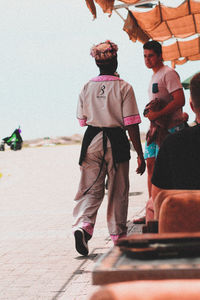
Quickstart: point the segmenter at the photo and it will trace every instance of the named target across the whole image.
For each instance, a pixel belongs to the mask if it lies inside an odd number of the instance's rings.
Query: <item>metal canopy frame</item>
[[[148,5],[152,4],[152,7],[157,4],[158,4],[159,1],[157,0],[158,1],[154,0],[142,0],[134,4],[122,4],[114,5],[114,10],[117,10],[123,8],[127,8],[131,6],[140,7],[141,5],[145,5],[146,3],[146,5],[150,4]],[[150,9],[150,6],[149,7]]]
[[[129,7],[133,6],[137,8],[147,8],[151,8],[159,3],[159,1],[157,0],[140,0],[140,1],[134,4],[122,4],[114,5],[113,11],[125,22],[125,20],[123,16],[122,16],[118,10],[123,9],[129,10]],[[146,7],[145,6],[146,4]]]

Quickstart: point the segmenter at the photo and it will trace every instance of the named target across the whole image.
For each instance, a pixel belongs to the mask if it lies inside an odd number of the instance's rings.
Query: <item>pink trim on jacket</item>
[[[120,77],[109,75],[101,75],[96,77],[95,77],[90,80],[93,81],[98,82],[105,81],[118,81],[123,79],[118,78]]]
[[[130,125],[137,124],[141,123],[141,119],[139,114],[137,115],[129,116],[124,118],[123,121],[124,119],[124,125],[126,126]]]
[[[79,123],[81,127],[87,126],[87,122],[86,124],[87,120],[85,119],[78,119]]]

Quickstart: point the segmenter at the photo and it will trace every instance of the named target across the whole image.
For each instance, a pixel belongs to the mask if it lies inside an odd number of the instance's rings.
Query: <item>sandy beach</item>
[[[44,300],[57,299],[76,300],[87,299],[88,295],[95,288],[91,284],[91,274],[95,261],[112,246],[108,233],[106,223],[106,195],[98,216],[93,238],[89,244],[90,254],[87,258],[79,257],[74,248],[74,238],[71,232],[73,201],[78,185],[80,173],[78,163],[80,144],[73,145],[24,148],[19,151],[6,150],[5,152],[0,152],[0,236],[0,299]],[[142,176],[136,174],[136,153],[131,150],[130,185],[130,191],[129,220],[132,220],[134,216],[143,214],[147,196],[146,173]]]

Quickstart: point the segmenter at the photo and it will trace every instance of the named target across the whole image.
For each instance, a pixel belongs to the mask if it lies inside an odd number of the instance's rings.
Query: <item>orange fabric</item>
[[[172,19],[176,19],[184,16],[189,14],[189,11],[188,2],[184,2],[186,3],[183,3],[177,7],[174,8],[165,6],[164,5],[160,6],[162,7],[162,17],[163,21],[166,21]]]
[[[133,9],[129,11],[123,29],[128,34],[130,39],[134,42],[139,41],[144,43],[150,39],[152,39],[163,42],[172,38],[179,38],[183,39],[187,37],[191,37],[196,34],[200,33],[200,1],[189,0],[176,7],[168,7],[161,4],[156,5],[154,8],[147,11],[138,12]],[[163,45],[163,59],[166,61],[171,61],[174,67],[177,64],[182,64],[190,60],[199,60],[200,56],[200,51],[197,38],[189,41],[180,41],[170,45]],[[114,8],[115,0],[86,0],[87,5],[95,19],[96,15],[96,10],[94,1],[102,8],[105,13],[111,14]],[[140,0],[119,0],[126,4],[136,4]]]
[[[149,34],[151,38],[159,41],[163,41],[168,39],[173,36],[180,38],[184,38],[192,35],[199,31],[199,22],[200,18],[198,13],[200,13],[200,4],[195,4],[190,0],[193,14],[194,12],[194,18],[192,14],[190,14],[190,10],[187,1],[176,8],[167,7],[163,5],[158,5],[153,9],[147,12],[138,12],[132,11],[132,13],[136,19],[140,27]],[[198,26],[195,26],[195,23],[198,23]],[[194,19],[197,21],[194,22]]]
[[[195,14],[200,12],[200,2],[194,1],[190,1],[190,7],[191,13],[195,13]]]
[[[159,216],[161,207],[163,203],[167,197],[172,196],[179,194],[188,193],[188,191],[189,190],[168,190],[164,189],[166,190],[162,190],[159,192],[154,200],[153,204],[154,206],[154,220],[159,220]],[[200,193],[200,190],[190,190],[189,192],[192,193]]]
[[[189,60],[198,60],[200,56],[200,39],[199,37],[188,41],[181,41],[177,42],[177,41],[173,44],[167,46],[163,46],[163,58],[165,61],[169,61],[176,60],[181,57],[186,59]],[[181,60],[180,63],[178,64],[181,64]]]
[[[104,13],[108,13],[111,14],[114,6],[114,1],[116,0],[95,0],[96,3],[101,7]],[[97,15],[96,12],[96,7],[94,1],[94,0],[85,0],[86,2],[86,4],[92,14],[95,19]]]
[[[187,191],[185,192],[167,196],[160,207],[159,220],[159,233],[182,232],[200,232],[200,224],[199,220],[200,210],[200,191],[193,192],[191,191]]]
[[[196,29],[197,32],[200,32],[200,12],[199,14],[195,14],[194,17]]]
[[[179,44],[180,49],[181,57],[186,57],[198,54],[199,52],[199,36],[198,38],[188,41],[180,41]]]
[[[186,16],[172,20],[169,20],[167,23],[171,33],[176,37],[179,38],[183,38],[188,37],[194,34],[195,34],[195,28],[192,15],[187,15],[189,16]]]
[[[107,13],[111,14],[114,6],[114,1],[116,0],[95,0],[96,3],[102,8],[104,13]]]
[[[167,23],[163,22],[153,30],[149,31],[150,36],[151,34],[152,39],[162,42],[171,38],[172,36],[171,32],[168,27]]]
[[[180,38],[184,39],[184,38],[192,36],[197,33],[200,33],[200,2],[195,2],[191,0],[183,3],[179,6],[175,8],[169,7],[162,5],[158,5],[152,9],[146,12],[138,12],[131,10],[133,17],[135,17],[136,21],[139,26],[146,34],[150,38],[158,41],[163,42],[173,37]],[[163,46],[163,59],[166,61],[172,61],[173,65],[178,64],[182,64],[190,60],[198,60],[200,54],[199,43],[199,39],[198,38],[187,41],[181,41],[174,43],[171,45]],[[129,32],[129,36],[132,34]]]
[[[96,18],[96,8],[93,0],[86,0],[86,4],[89,9],[91,12],[94,18]]]
[[[192,61],[196,60],[200,60],[200,54],[196,55],[190,56],[187,58]]]
[[[134,42],[136,42],[138,40],[143,43],[147,42],[149,39],[148,35],[138,26],[136,21],[134,17],[131,13],[132,12],[128,12],[128,15],[126,20],[124,24],[123,30],[128,34],[130,39]]]
[[[162,47],[163,55],[163,59],[166,61],[170,61],[176,59],[178,59],[180,56],[179,48],[178,47],[178,43],[176,42],[170,45],[166,46],[164,46]]]
[[[188,60],[188,58],[183,58],[185,59],[179,59],[171,61],[171,64],[172,68],[175,68],[176,65],[181,65],[187,62]]]
[[[104,13],[108,13],[111,14],[114,7],[114,4],[115,0],[95,0],[95,1],[102,9]],[[88,7],[94,17],[95,19],[96,17],[96,8],[94,2],[94,0],[85,0]],[[134,4],[141,0],[119,0],[122,2],[128,4]]]
[[[91,294],[89,300],[151,300],[189,300],[195,300],[199,299],[200,287],[200,279],[171,279],[169,280],[141,280],[122,282],[105,285],[99,288]]]
[[[139,26],[145,31],[150,32],[157,26],[161,23],[160,17],[160,13],[159,6],[156,6],[156,7],[149,11],[145,12],[138,12],[131,10],[131,11],[133,15],[136,19],[138,23]]]

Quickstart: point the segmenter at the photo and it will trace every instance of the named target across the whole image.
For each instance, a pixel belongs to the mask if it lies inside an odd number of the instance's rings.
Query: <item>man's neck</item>
[[[114,76],[115,73],[109,72],[100,72],[99,76],[103,75],[107,75]]]
[[[153,68],[152,69],[154,73],[158,72],[164,65],[162,61]]]

